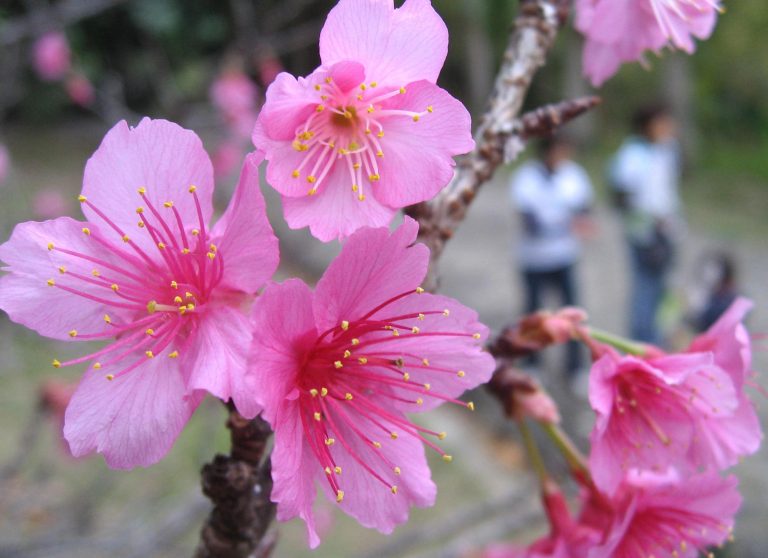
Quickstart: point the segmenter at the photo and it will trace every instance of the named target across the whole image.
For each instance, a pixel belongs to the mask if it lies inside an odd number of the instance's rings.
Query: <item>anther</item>
[[[171,358],[178,358],[179,354],[180,353],[176,350],[168,354],[168,357]]]
[[[428,105],[430,106],[427,106],[427,112],[432,113],[433,113],[434,109],[432,105]]]
[[[400,467],[396,467],[398,466],[394,467],[393,471],[395,475],[399,475],[401,474],[401,470]]]
[[[114,376],[113,374],[109,374],[104,377],[109,381],[110,381],[114,380]]]
[[[298,178],[300,174],[299,170],[295,170],[293,171],[292,172],[292,177],[294,178]]]
[[[326,466],[324,469],[324,471],[327,475],[331,475],[332,473],[332,471],[330,467]]]
[[[130,237],[127,235],[123,235],[121,239],[122,239],[122,241],[126,243],[130,242]]]
[[[353,399],[353,395],[350,393],[346,393],[345,395],[345,399],[348,401],[352,400]]]
[[[318,390],[314,388],[313,388],[309,390],[309,391],[312,397],[316,397],[318,394]]]
[[[370,83],[370,87],[374,88],[378,86],[377,81],[376,83],[375,81]]]
[[[59,266],[58,269],[58,271],[62,274],[66,273],[66,267],[64,266]]]
[[[47,280],[47,285],[51,287],[55,286],[55,282],[53,278],[51,278]]]
[[[344,358],[350,358],[351,356],[351,352],[349,350],[345,350],[344,355],[343,353]]]
[[[361,193],[361,194],[358,195],[358,200],[362,202],[363,201],[365,201],[365,195]]]
[[[438,439],[443,440],[447,437],[447,433],[445,432],[440,432],[438,435]]]
[[[475,339],[479,339],[481,338],[481,334],[479,333],[475,333],[471,336]]]
[[[150,315],[156,311],[156,305],[157,305],[156,301],[152,300],[147,303],[147,311]]]
[[[427,358],[423,358],[422,360],[422,364],[425,366],[429,366],[430,364],[428,359]]]
[[[195,228],[193,230],[192,228],[191,234],[194,236],[198,236],[200,234],[200,230]]]
[[[359,344],[360,343],[359,339],[355,338],[354,337],[351,341],[351,344],[354,346]]]
[[[145,355],[149,358],[154,358],[154,354],[151,350],[147,350],[146,352],[145,350]]]
[[[471,401],[467,403],[467,407],[470,411],[474,411],[475,410],[475,406],[473,402]]]
[[[336,499],[337,503],[341,503],[343,501],[344,495],[344,491],[340,490],[337,490]]]
[[[450,315],[450,311],[449,309],[445,309],[443,312],[443,316],[448,317]]]
[[[381,158],[382,157],[384,157],[384,154],[382,150],[378,150],[376,153],[377,156]]]
[[[53,359],[52,364],[53,367],[56,368],[60,368],[61,366],[61,362],[57,359]]]
[[[412,119],[414,122],[418,122],[420,119],[420,115],[416,114],[414,115],[413,115]]]
[[[376,449],[380,449],[382,446],[382,444],[381,443],[377,441],[373,441],[372,444]]]
[[[209,260],[213,261],[215,259],[216,255],[214,252],[209,252],[206,254],[209,259]]]
[[[343,320],[341,323],[341,328],[344,330],[348,330],[350,324],[349,323],[347,320]]]
[[[112,322],[111,317],[107,314],[105,314],[103,318],[104,322],[108,324],[111,324]]]
[[[362,364],[367,364],[368,360],[366,357],[359,357],[358,360],[359,363]]]
[[[83,195],[79,195],[78,198],[77,198],[80,203],[83,203],[87,201],[87,198]]]
[[[423,384],[423,385],[426,391],[430,391],[431,389],[431,385],[432,384],[428,383]]]
[[[158,241],[157,246],[160,249],[164,249],[166,248],[166,244],[163,242],[159,242]]]
[[[421,294],[425,292],[425,290],[421,287],[417,287],[416,289],[416,293],[419,294]]]
[[[378,138],[383,138],[384,136],[384,131],[382,130],[378,132],[377,135]]]
[[[147,191],[145,187],[141,187],[137,189],[137,192],[141,195],[142,195],[146,194],[146,190]]]
[[[322,416],[320,412],[314,412],[313,416],[315,421],[321,421]]]
[[[316,110],[318,113],[323,111],[325,109],[324,105],[321,104],[316,107]]]
[[[173,202],[171,201],[167,201],[163,203],[164,207],[169,208],[173,207]]]
[[[177,281],[173,280],[170,283],[171,288],[176,289],[178,289],[178,285]]]
[[[423,399],[421,398],[417,398],[415,402],[418,406],[424,405],[423,404]]]
[[[321,85],[317,84],[314,87],[314,88],[316,91],[320,91],[321,89]]]
[[[392,485],[394,486],[391,486],[391,490],[392,494],[397,494],[398,488],[396,485]]]
[[[306,179],[308,183],[312,184],[316,182],[317,180],[318,179],[314,176],[312,175],[308,175]]]
[[[459,370],[456,375],[457,375],[457,377],[461,378],[465,377],[466,374],[465,371],[461,370]]]
[[[68,334],[71,338],[75,338],[77,335],[77,330],[73,329],[69,331]]]
[[[54,244],[52,243],[48,243],[47,245],[47,249],[50,251],[52,251],[54,248]]]
[[[398,437],[398,433],[394,431],[393,430],[390,434],[391,439],[396,440]]]
[[[446,454],[442,456],[443,462],[444,460],[447,464],[448,463],[452,462],[453,458],[451,455],[447,454]]]
[[[399,93],[401,94],[405,94],[406,92],[406,91],[405,87],[400,87],[399,89]]]
[[[195,193],[197,189],[198,188],[194,185],[190,185],[189,190],[188,188],[189,193]]]
[[[93,368],[96,369],[100,369],[102,366],[103,365],[99,362],[95,362],[93,365]]]
[[[143,207],[139,207],[134,211],[138,214],[142,214],[144,212],[144,208]]]
[[[89,236],[91,233],[90,229],[86,227],[83,227],[81,232],[87,236]]]
[[[145,333],[150,336],[155,334],[154,330],[152,328],[148,328],[145,332]]]
[[[342,468],[340,466],[336,466],[334,469],[334,472],[338,475],[340,475],[342,472]]]
[[[101,275],[100,271],[97,269],[93,269],[91,272],[92,276],[96,277],[100,277]]]
[[[342,362],[340,361],[335,361],[334,363],[334,367],[337,369],[341,369],[343,366]]]
[[[380,175],[378,174],[373,174],[369,176],[369,179],[371,182],[375,182],[380,180]]]
[[[335,439],[333,438],[326,438],[325,441],[324,440],[326,446],[331,446],[335,443]]]
[[[406,383],[407,382],[410,380],[410,374],[407,372],[406,371],[403,375],[403,379]]]
[[[321,398],[322,397],[326,397],[328,394],[328,389],[324,387],[322,387],[320,391]]]
[[[110,285],[111,290],[113,290],[113,292],[118,292],[119,290],[119,285],[112,283],[114,284]]]

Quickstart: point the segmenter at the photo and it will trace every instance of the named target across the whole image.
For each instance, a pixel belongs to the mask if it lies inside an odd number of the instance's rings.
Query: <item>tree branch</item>
[[[229,404],[230,413],[227,425],[231,432],[232,449],[229,456],[217,455],[211,463],[205,465],[201,471],[203,493],[215,504],[201,531],[201,540],[194,558],[264,558],[270,555],[274,543],[260,545],[275,515],[275,506],[270,499],[272,484],[270,459],[264,457],[267,444],[272,432],[268,424],[260,417],[250,420],[244,418]]]
[[[565,0],[522,0],[511,35],[487,110],[475,134],[476,146],[474,151],[460,159],[453,179],[446,188],[431,201],[415,205],[406,211],[420,223],[420,240],[428,245],[431,250],[430,272],[424,287],[433,291],[437,289],[437,273],[436,264],[442,253],[446,241],[451,238],[465,216],[468,208],[480,187],[491,178],[496,169],[504,160],[505,147],[513,136],[522,137],[530,124],[516,120],[534,75],[545,62],[547,54],[553,45],[558,31],[567,17],[569,2]],[[528,121],[549,122],[554,125],[565,121],[565,115],[559,121],[529,114]]]

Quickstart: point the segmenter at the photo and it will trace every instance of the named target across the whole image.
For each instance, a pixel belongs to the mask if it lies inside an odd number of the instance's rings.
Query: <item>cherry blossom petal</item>
[[[72,339],[69,331],[95,332],[104,330],[103,317],[108,306],[88,297],[107,298],[112,294],[107,285],[99,286],[85,283],[73,277],[75,273],[90,278],[93,268],[102,267],[88,260],[71,258],[58,250],[65,249],[88,255],[106,262],[114,262],[113,254],[94,241],[92,237],[82,233],[83,228],[89,226],[93,236],[99,234],[99,228],[65,217],[49,221],[22,223],[16,226],[9,241],[0,246],[0,259],[8,265],[3,269],[9,273],[0,278],[0,306],[12,320],[38,332],[42,335],[58,339]],[[81,295],[64,290],[61,286],[77,288]]]
[[[66,411],[65,418],[64,435],[74,456],[79,457],[94,452],[102,453],[109,467],[118,469],[128,469],[138,466],[146,467],[159,461],[168,452],[201,399],[201,394],[190,394],[187,390],[178,367],[173,359],[161,358],[147,359],[140,352],[136,357],[146,359],[139,367],[110,381],[104,377],[112,371],[108,366],[98,370],[90,369],[84,375]]]
[[[224,273],[219,287],[254,294],[273,276],[279,262],[279,252],[278,241],[267,218],[265,202],[259,186],[259,165],[263,158],[262,154],[249,154],[243,165],[239,182],[227,210],[213,229],[212,238],[218,248],[219,253],[224,254]]]
[[[402,225],[393,234],[383,228],[361,230],[346,242],[341,253],[329,266],[315,288],[314,313],[316,322],[320,330],[338,325],[343,320],[353,320],[362,316],[386,300],[402,293],[415,290],[426,275],[429,257],[428,249],[422,244],[414,244],[418,230],[418,224],[413,219],[406,217]]]
[[[100,212],[122,232],[110,231],[117,242],[124,233],[149,254],[156,254],[155,243],[146,232],[137,228],[136,208],[143,207],[151,215],[145,201],[138,192],[139,188],[146,188],[146,197],[164,219],[173,224],[175,219],[169,208],[164,207],[165,202],[172,202],[184,221],[199,227],[195,199],[187,190],[193,185],[197,188],[196,195],[200,203],[203,221],[206,226],[212,213],[213,171],[212,164],[197,135],[171,122],[145,118],[135,127],[129,127],[125,121],[119,122],[108,132],[97,150],[86,164],[82,194],[87,200],[81,207],[90,222],[104,225],[105,230],[109,230]]]
[[[384,137],[380,140],[384,154],[379,163],[381,179],[373,188],[374,194],[379,201],[392,207],[402,207],[430,199],[436,195],[453,177],[454,156],[472,151],[474,144],[470,133],[471,117],[462,103],[432,83],[423,80],[408,85],[405,94],[394,98],[388,108],[418,112],[428,111],[415,122],[410,118],[390,118],[386,121]]]
[[[340,0],[329,14],[320,36],[320,53],[323,64],[329,66],[344,60],[358,61],[366,67],[368,80],[403,85],[421,79],[427,79],[434,84],[447,54],[448,34],[445,24],[432,7],[430,0],[406,0],[400,8],[394,9],[393,0]]]
[[[361,202],[351,188],[351,181],[346,169],[340,165],[336,165],[315,195],[305,195],[301,197],[283,197],[284,216],[291,229],[309,227],[312,234],[319,240],[325,242],[346,237],[362,227],[380,227],[389,224],[396,210],[380,204],[374,196],[368,196]]]

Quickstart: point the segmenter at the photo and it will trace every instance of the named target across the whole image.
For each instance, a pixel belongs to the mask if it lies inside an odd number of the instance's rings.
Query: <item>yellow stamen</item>
[[[340,361],[335,361],[334,363],[334,367],[337,369],[341,369],[343,366],[342,362]]]
[[[91,233],[90,229],[86,227],[83,227],[82,230],[83,234],[84,234],[87,236],[89,236]]]
[[[343,320],[341,323],[341,327],[343,330],[347,330],[348,329],[350,324],[349,323],[347,320]]]
[[[59,360],[58,359],[54,359],[52,362],[52,366],[55,368],[60,368],[61,366],[61,364]]]
[[[175,350],[173,352],[169,353],[168,357],[171,358],[178,358],[179,354],[179,352]]]
[[[68,333],[70,337],[75,338],[77,335],[77,330],[73,329],[68,332]]]
[[[197,189],[198,188],[194,185],[190,185],[189,190],[188,188],[189,193],[195,193]]]
[[[163,203],[164,207],[169,208],[173,207],[173,202],[171,201],[167,201]]]

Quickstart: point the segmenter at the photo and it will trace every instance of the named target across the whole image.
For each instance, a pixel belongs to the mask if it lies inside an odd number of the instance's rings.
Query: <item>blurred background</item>
[[[121,118],[135,124],[142,115],[171,119],[199,133],[214,160],[219,188],[217,203],[222,209],[234,184],[266,86],[282,69],[301,76],[318,66],[317,39],[331,0],[0,0],[0,239],[6,239],[17,222],[80,214],[76,202],[85,162],[108,129]],[[678,119],[686,169],[682,189],[687,225],[670,290],[662,305],[663,331],[670,346],[684,346],[692,331],[686,323],[702,291],[702,260],[715,250],[732,258],[739,292],[756,299],[749,326],[754,333],[768,332],[768,98],[768,11],[758,2],[732,2],[712,35],[692,57],[669,53],[624,68],[600,90],[603,106],[567,127],[578,148],[575,160],[585,166],[598,193],[593,215],[595,226],[577,269],[582,303],[598,327],[626,334],[628,275],[622,227],[608,200],[605,171],[608,160],[629,131],[630,114],[649,101],[664,100]],[[82,348],[49,342],[14,324],[0,315],[0,557],[190,556],[209,505],[199,492],[199,468],[218,451],[227,451],[224,407],[206,399],[166,460],[149,470],[110,472],[99,457],[75,461],[68,456],[60,435],[62,412],[79,371],[50,369],[51,358],[80,354]],[[492,400],[480,392],[474,396],[480,411],[469,417],[452,409],[440,409],[423,419],[450,433],[445,446],[457,458],[449,465],[434,459],[433,472],[440,490],[435,509],[414,511],[411,521],[388,538],[365,530],[323,503],[318,506],[325,541],[314,554],[307,550],[302,523],[282,525],[277,557],[458,557],[495,540],[529,541],[546,529],[522,450]],[[511,168],[502,169],[482,191],[441,261],[443,292],[476,309],[495,332],[515,320],[522,310],[521,281],[512,256],[520,225],[507,200]],[[439,83],[466,104],[476,118],[483,111],[517,6],[513,0],[432,0],[451,32],[450,52]],[[763,558],[768,541],[768,452],[765,448],[738,467],[745,499],[733,543],[721,556]],[[564,29],[546,68],[537,76],[525,106],[529,108],[592,92],[580,72],[582,39],[571,29]],[[272,222],[281,240],[281,277],[295,275],[316,280],[338,248],[319,244],[305,231],[289,231],[282,221],[279,199],[265,186]],[[564,380],[557,354],[547,356],[536,372],[561,403],[566,428],[583,443],[592,423],[587,405]],[[755,368],[768,369],[765,351],[757,350]],[[764,419],[768,413],[765,399],[754,397]],[[553,471],[565,473],[561,462],[552,454]]]

